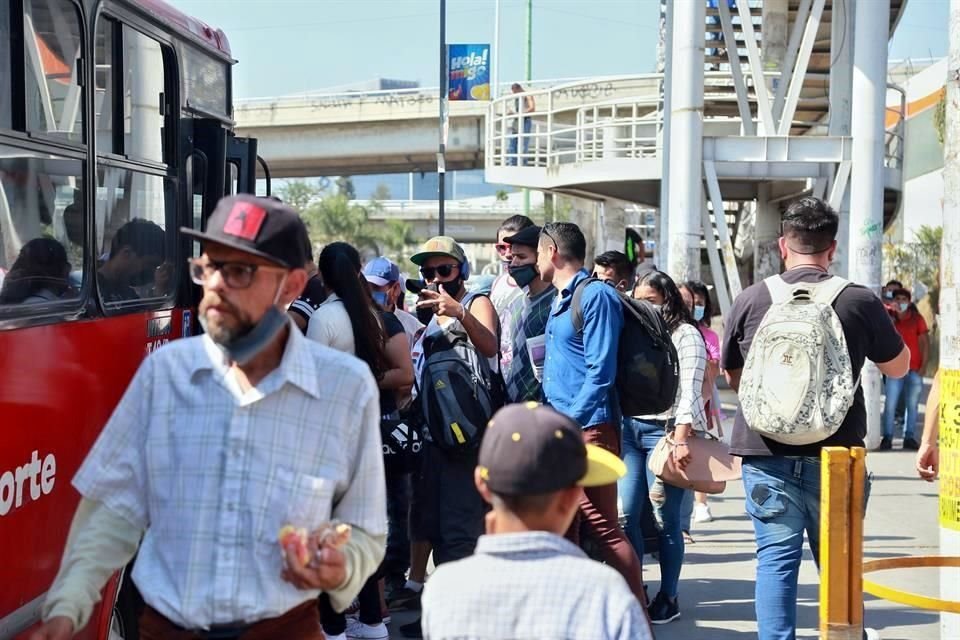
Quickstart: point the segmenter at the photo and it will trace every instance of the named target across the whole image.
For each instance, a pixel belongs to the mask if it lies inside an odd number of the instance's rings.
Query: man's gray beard
[[[230,344],[235,340],[240,338],[249,333],[253,328],[253,324],[244,323],[235,329],[222,325],[215,327],[209,325],[206,321],[205,316],[202,316],[205,331],[215,343],[222,346],[226,346]]]

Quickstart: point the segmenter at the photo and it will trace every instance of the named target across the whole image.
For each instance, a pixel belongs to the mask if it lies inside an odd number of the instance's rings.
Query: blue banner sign
[[[491,53],[489,44],[454,44],[448,46],[448,100],[490,100],[490,85]]]

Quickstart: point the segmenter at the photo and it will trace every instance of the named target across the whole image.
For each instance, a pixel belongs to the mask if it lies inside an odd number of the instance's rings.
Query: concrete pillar
[[[781,71],[786,57],[789,32],[788,0],[764,0],[762,8],[763,12],[761,30],[762,34],[761,47],[761,59],[764,71]],[[768,90],[771,96],[776,92],[780,79],[776,77],[767,77],[766,81]]]
[[[666,268],[670,242],[668,213],[669,209],[670,177],[671,111],[671,101],[673,58],[673,24],[674,2],[668,0],[663,7],[663,47],[665,54],[662,68],[658,65],[658,70],[664,74],[661,86],[662,96],[662,119],[660,152],[661,170],[661,188],[657,226],[656,264],[661,268]]]
[[[667,263],[663,265],[674,279],[686,280],[700,277],[701,211],[704,205],[702,179],[704,82],[705,3],[696,0],[673,3],[671,62],[671,91],[669,156],[668,233]]]
[[[946,508],[956,501],[958,489],[958,461],[960,457],[956,404],[960,403],[955,382],[960,376],[960,264],[960,74],[960,40],[955,35],[950,39],[946,85],[946,119],[944,169],[943,243],[941,257],[940,337],[941,403],[953,404],[953,412],[941,413],[940,442],[943,449],[940,455],[941,471],[947,471],[939,485],[941,505]],[[940,542],[940,555],[960,556],[960,525],[955,511],[941,507],[940,514],[953,513],[952,523],[941,515]],[[960,582],[956,578],[955,570],[943,569],[940,576],[941,598],[960,602]],[[960,638],[960,615],[945,613],[941,615],[941,638]],[[950,34],[960,34],[960,0],[950,0]],[[953,384],[946,385],[948,377],[954,380]],[[952,415],[953,424],[946,424]]]
[[[887,51],[889,34],[890,0],[856,0],[856,13],[851,126],[853,138],[850,215],[849,256],[849,279],[867,287],[879,295],[882,275],[883,197],[884,181],[883,177]],[[872,449],[879,445],[881,434],[881,376],[876,366],[868,361],[861,377],[867,412],[867,447]]]
[[[755,247],[754,252],[754,281],[758,282],[772,275],[779,274],[782,270],[782,263],[778,240],[780,235],[780,216],[777,204],[770,202],[771,194],[771,187],[769,183],[759,183],[754,234]]]
[[[854,0],[833,0],[832,10],[834,18],[831,23],[831,59],[829,95],[830,106],[829,127],[829,134],[833,136],[851,136],[852,91],[856,4]],[[840,226],[838,234],[838,247],[830,272],[843,277],[849,277],[850,203],[850,188],[849,183],[837,212],[840,218]]]

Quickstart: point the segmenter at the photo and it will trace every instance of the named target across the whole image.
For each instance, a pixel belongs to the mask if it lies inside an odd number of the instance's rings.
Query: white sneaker
[[[345,633],[341,633],[343,634],[333,635],[325,635],[325,639],[328,640],[347,640],[347,637]]]
[[[695,503],[694,514],[693,519],[695,523],[704,523],[711,522],[713,518],[708,504],[704,503]]]
[[[388,640],[389,636],[389,632],[383,623],[376,625],[368,625],[358,621],[349,621],[346,630],[346,638],[349,640]]]
[[[881,636],[879,632],[872,628],[865,628],[865,637],[869,640],[881,640]]]

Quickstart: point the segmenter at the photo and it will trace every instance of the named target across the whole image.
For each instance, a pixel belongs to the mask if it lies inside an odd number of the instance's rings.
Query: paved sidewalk
[[[657,640],[738,640],[756,637],[754,605],[755,550],[752,525],[744,512],[742,483],[731,483],[725,495],[709,500],[715,518],[713,522],[694,526],[694,544],[688,546],[680,587],[682,617],[673,623],[655,628]],[[868,558],[938,554],[937,487],[918,480],[913,472],[914,452],[896,451],[868,455],[868,467],[874,479],[865,527],[865,554]],[[866,624],[878,630],[883,640],[936,640],[939,636],[938,615],[867,597]],[[808,550],[801,569],[798,610],[798,638],[817,638],[819,581]],[[903,589],[933,595],[938,594],[938,577],[936,569],[873,573],[876,581]],[[660,567],[648,555],[645,559],[645,579],[650,585],[650,594],[655,594]]]

